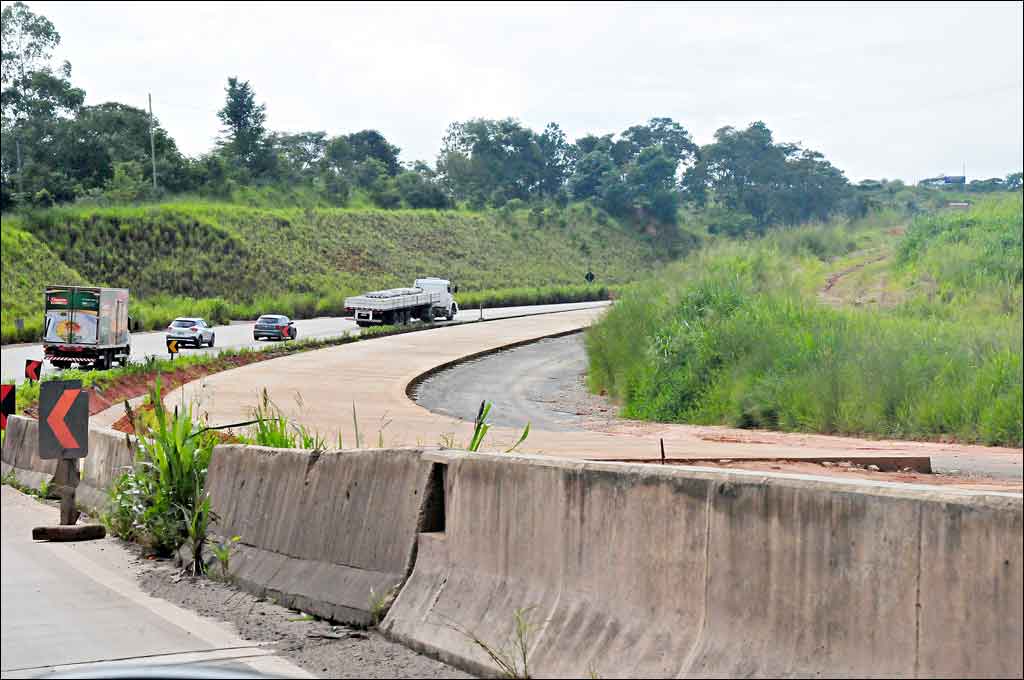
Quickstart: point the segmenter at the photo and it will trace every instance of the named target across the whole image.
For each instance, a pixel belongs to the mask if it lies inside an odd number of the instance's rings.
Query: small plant
[[[353,422],[355,442],[355,448],[357,449],[361,448],[361,443],[359,431],[356,410],[356,406],[353,400],[352,406]]]
[[[474,431],[470,443],[467,447],[467,451],[477,452],[491,426],[486,421],[492,406],[491,402],[482,401],[476,418],[474,424]],[[528,422],[521,435],[514,445],[505,451],[509,454],[525,441],[529,434],[530,430],[530,425]]]
[[[474,422],[474,429],[472,437],[467,449],[468,451],[477,452],[491,426],[486,421],[492,405],[486,401],[482,401],[476,418]]]
[[[380,426],[378,432],[378,437],[377,448],[384,448],[384,431],[387,427],[391,423],[393,419],[388,418],[386,413],[381,416],[380,422]]]
[[[191,572],[196,576],[203,575],[206,571],[206,567],[203,552],[206,543],[209,524],[214,517],[210,507],[210,496],[206,493],[201,494],[201,500],[197,499],[191,504],[178,506],[185,520],[186,531],[192,554]]]
[[[230,563],[231,555],[240,539],[240,536],[235,535],[226,541],[214,543],[210,547],[216,558],[220,567],[220,575],[222,579],[227,582],[231,581],[230,568]]]
[[[39,498],[45,499],[49,497],[51,484],[51,480],[44,479],[40,484],[37,494]]]
[[[528,665],[528,660],[530,636],[536,625],[529,621],[529,614],[535,607],[518,608],[513,612],[514,628],[509,640],[504,647],[498,647],[481,639],[477,634],[464,628],[453,622],[447,624],[452,628],[464,636],[483,651],[497,667],[502,677],[511,678],[531,678]]]
[[[439,444],[444,448],[452,449],[457,448],[454,433],[441,433]]]
[[[399,590],[400,584],[396,584],[378,594],[372,587],[370,591],[369,604],[369,611],[372,621],[372,625],[377,626],[381,622],[393,603]]]

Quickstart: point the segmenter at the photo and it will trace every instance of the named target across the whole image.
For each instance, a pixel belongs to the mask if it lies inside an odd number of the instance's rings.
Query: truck
[[[126,366],[130,355],[130,335],[128,309],[129,289],[82,286],[47,286],[45,292],[43,342],[45,359],[57,368],[68,368],[73,365],[100,370],[108,369],[116,362]]]
[[[431,322],[438,317],[452,320],[458,312],[458,306],[452,295],[459,289],[452,286],[449,280],[435,277],[417,278],[411,288],[398,288],[369,292],[362,295],[345,298],[345,311],[353,316],[358,326],[363,327],[380,324],[397,325],[405,324],[416,318],[424,322]]]

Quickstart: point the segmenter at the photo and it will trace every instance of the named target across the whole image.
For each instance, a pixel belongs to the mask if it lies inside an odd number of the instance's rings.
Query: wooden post
[[[58,461],[53,483],[61,499],[60,506],[60,525],[75,525],[80,515],[76,508],[76,491],[80,478],[78,466],[78,459],[62,459]]]

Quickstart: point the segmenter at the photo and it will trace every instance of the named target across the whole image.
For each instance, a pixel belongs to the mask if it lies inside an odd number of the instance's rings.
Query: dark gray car
[[[254,330],[254,340],[266,339],[271,340],[282,340],[295,339],[297,336],[297,331],[293,322],[288,317],[281,315],[263,315],[257,320]]]

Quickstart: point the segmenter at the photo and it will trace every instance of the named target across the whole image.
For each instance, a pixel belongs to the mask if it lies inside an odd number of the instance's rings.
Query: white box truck
[[[128,308],[129,290],[122,289],[82,286],[48,286],[45,291],[45,311],[43,341],[45,358],[55,367],[66,368],[76,365],[82,368],[109,369],[115,361],[125,366],[128,362],[130,353],[130,338]]]
[[[405,324],[415,319],[431,323],[436,317],[452,320],[458,312],[458,306],[453,297],[453,293],[457,291],[457,287],[453,288],[449,280],[433,277],[415,279],[413,288],[399,288],[369,292],[362,295],[346,298],[345,302],[346,312],[352,314],[357,324],[361,327],[380,324],[395,325]]]

